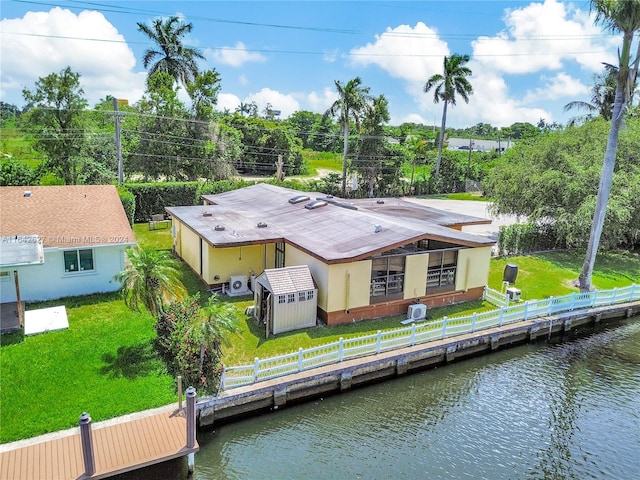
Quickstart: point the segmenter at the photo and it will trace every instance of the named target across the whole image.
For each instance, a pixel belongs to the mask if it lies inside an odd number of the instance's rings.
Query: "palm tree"
[[[579,121],[583,121],[591,117],[591,113],[599,114],[604,120],[611,120],[617,82],[617,67],[607,64],[605,66],[605,72],[594,75],[594,84],[591,88],[591,103],[583,101],[574,101],[570,102],[564,106],[564,111],[575,110],[582,110],[587,112],[587,114],[571,119],[569,123],[574,124]]]
[[[173,300],[179,300],[186,294],[186,290],[181,281],[177,262],[168,252],[156,250],[150,247],[135,246],[127,250],[127,266],[116,277],[121,283],[125,304],[133,310],[139,311],[142,303],[154,317],[160,317],[164,312],[164,306]]]
[[[373,99],[371,104],[367,106],[363,119],[363,127],[367,137],[362,140],[360,152],[365,155],[364,161],[366,165],[365,169],[369,187],[369,198],[374,197],[374,190],[379,171],[382,170],[385,156],[384,148],[386,140],[384,136],[383,124],[389,122],[390,118],[388,107],[388,101],[383,94],[378,97]]]
[[[149,67],[149,75],[159,71],[167,73],[173,77],[176,82],[180,83],[185,87],[194,80],[198,72],[196,60],[205,58],[197,49],[183,45],[182,37],[191,32],[192,24],[182,22],[178,17],[174,16],[166,20],[158,19],[154,20],[151,27],[139,22],[137,24],[139,30],[156,43],[159,48],[146,50],[143,57],[143,64],[145,68]]]
[[[440,169],[446,124],[447,108],[449,104],[456,106],[456,94],[460,95],[467,104],[469,101],[469,97],[473,92],[472,86],[466,77],[471,76],[473,72],[465,65],[471,58],[467,55],[454,54],[449,57],[444,57],[443,74],[435,74],[430,77],[424,86],[424,92],[427,93],[434,87],[434,103],[438,103],[443,100],[443,110],[436,163],[435,178],[438,178]]]
[[[579,279],[580,290],[584,292],[591,290],[592,275],[600,239],[603,227],[613,178],[618,142],[619,132],[622,125],[624,110],[631,96],[637,76],[639,57],[632,66],[631,59],[631,52],[634,36],[640,29],[640,0],[592,0],[591,5],[596,14],[596,22],[604,24],[607,29],[621,32],[623,37],[622,45],[619,51],[619,65],[617,75],[617,84],[609,134],[599,186],[594,215],[592,222],[589,241],[582,270]],[[640,44],[637,51],[640,56]]]
[[[347,82],[344,86],[340,81],[335,81],[335,85],[338,93],[338,98],[324,114],[323,117],[330,117],[337,118],[343,129],[343,161],[342,184],[342,195],[346,196],[346,178],[348,147],[349,125],[352,120],[359,129],[360,122],[370,100],[369,87],[362,86],[362,81],[359,76]]]

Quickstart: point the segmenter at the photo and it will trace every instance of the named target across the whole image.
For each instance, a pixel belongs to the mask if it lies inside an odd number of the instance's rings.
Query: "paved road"
[[[499,229],[501,225],[508,225],[516,223],[521,223],[523,219],[518,220],[517,216],[509,215],[492,216],[489,211],[489,202],[458,200],[430,199],[423,199],[412,197],[407,197],[402,199],[404,200],[420,204],[439,209],[492,220],[492,224],[482,225],[474,225],[462,227],[464,232],[480,235],[487,236],[497,241]]]

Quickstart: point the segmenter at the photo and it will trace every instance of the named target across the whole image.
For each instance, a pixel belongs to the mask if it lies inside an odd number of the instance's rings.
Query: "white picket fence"
[[[469,333],[539,317],[580,309],[640,300],[640,285],[634,284],[628,287],[584,293],[574,293],[564,296],[516,303],[499,309],[460,317],[444,318],[440,320],[425,322],[387,331],[379,331],[375,334],[346,339],[341,338],[336,342],[308,349],[300,348],[297,352],[265,359],[256,358],[251,365],[224,367],[221,382],[221,391],[311,369],[325,365],[338,363],[346,360],[445,338]],[[504,302],[504,295],[499,292],[486,290],[485,297],[488,301]]]

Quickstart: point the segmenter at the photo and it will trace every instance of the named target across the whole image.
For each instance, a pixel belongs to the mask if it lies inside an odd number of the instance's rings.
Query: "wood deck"
[[[186,448],[186,432],[187,426],[184,410],[179,411],[175,408],[163,409],[138,413],[104,422],[93,424],[92,431],[95,460],[95,474],[86,477],[85,473],[79,427],[65,432],[0,446],[0,478],[4,480],[72,480],[105,478],[121,473],[197,452],[199,448],[197,441],[193,448]]]

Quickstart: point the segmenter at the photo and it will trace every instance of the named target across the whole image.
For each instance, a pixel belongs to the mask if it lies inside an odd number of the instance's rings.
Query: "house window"
[[[306,292],[298,292],[298,300],[299,302],[303,302],[306,301]]]
[[[90,271],[94,270],[94,265],[93,250],[89,249],[64,251],[64,260],[65,272],[68,273],[83,271]]]
[[[287,303],[294,303],[295,301],[295,294],[293,293],[289,293],[291,294],[287,294]]]
[[[370,292],[370,296],[378,301],[393,299],[402,297],[404,282],[405,256],[389,256],[385,257],[372,258],[372,266]]]
[[[10,272],[8,271],[0,271],[0,281],[9,281],[10,279]]]
[[[455,289],[455,285],[457,265],[457,250],[445,250],[443,251],[435,251],[429,253],[429,259],[427,275],[427,292],[431,293],[435,290],[445,291]]]
[[[314,290],[311,290],[307,292],[307,300],[312,300],[314,297],[314,292],[315,294]]]
[[[277,242],[275,245],[275,263],[274,267],[277,268],[283,268],[285,265],[285,243],[283,242]]]
[[[286,296],[284,295],[278,295],[278,304],[285,304],[286,302]]]

